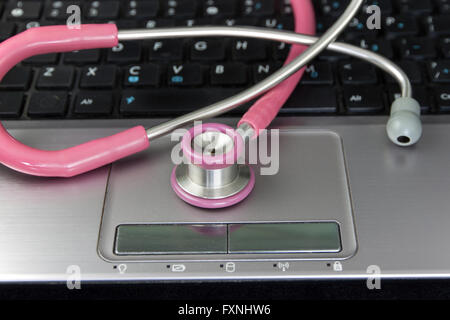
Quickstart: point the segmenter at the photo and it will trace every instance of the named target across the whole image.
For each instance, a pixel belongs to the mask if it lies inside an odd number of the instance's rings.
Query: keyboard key
[[[51,89],[49,88],[58,89],[69,89],[72,85],[75,73],[73,67],[63,66],[59,66],[55,67],[48,67],[42,68],[39,74],[36,86],[40,89]]]
[[[236,2],[235,0],[208,0],[210,1],[206,1],[204,8],[204,16],[211,17],[234,17],[237,11],[237,7]]]
[[[306,114],[329,114],[336,113],[338,108],[337,99],[335,89],[327,86],[309,86],[300,84],[295,90],[292,95],[281,110],[281,113]]]
[[[381,55],[388,58],[389,59],[393,59],[394,57],[394,52],[391,44],[390,41],[382,39],[359,38],[358,40],[354,40],[349,42],[360,47],[371,51]]]
[[[52,64],[56,64],[59,56],[57,53],[50,53],[52,54],[48,54],[33,56],[25,60],[23,63],[28,64],[39,65]]]
[[[0,22],[0,42],[5,40],[9,38],[14,35],[15,28],[15,24],[14,23],[6,22]]]
[[[376,69],[371,65],[367,63],[363,62],[348,62],[342,63],[339,67],[339,72],[341,80],[343,84],[351,84],[355,85],[356,84],[360,85],[361,84],[377,84],[378,80]]]
[[[18,66],[9,71],[5,76],[0,83],[0,89],[19,90],[24,90],[28,89],[32,76],[32,72],[31,68]]]
[[[244,15],[261,16],[266,16],[273,15],[275,12],[275,1],[273,0],[248,0],[244,2]]]
[[[281,5],[280,11],[282,15],[287,16],[292,16],[293,12],[292,8],[289,2],[290,1],[284,1]]]
[[[97,63],[100,59],[100,50],[98,49],[93,49],[91,50],[84,50],[65,53],[64,52],[64,57],[63,59],[65,63],[72,64],[92,64]]]
[[[325,31],[329,29],[329,28],[335,21],[335,19],[327,16],[318,16],[316,19],[316,31],[317,35],[322,35]]]
[[[448,0],[435,0],[435,2],[438,8],[439,13],[445,14],[450,13],[450,1]]]
[[[39,1],[10,1],[6,10],[6,15],[7,19],[12,20],[34,20],[39,19],[42,9],[42,3]]]
[[[108,49],[107,54],[107,62],[118,63],[127,63],[138,62],[141,60],[141,56],[142,50],[141,43],[135,41],[133,42],[128,42],[120,43],[115,47],[111,49]]]
[[[271,28],[281,30],[287,30],[294,31],[295,27],[295,23],[291,17],[282,17],[280,18],[266,18],[261,20],[258,24],[259,26],[267,28]]]
[[[399,8],[400,12],[410,14],[419,15],[428,14],[433,12],[433,4],[431,0],[396,0],[397,7]]]
[[[116,85],[117,68],[114,66],[91,66],[83,68],[80,83],[80,88],[112,88]]]
[[[446,83],[450,82],[450,61],[433,61],[428,63],[428,72],[432,82],[439,83]]]
[[[232,46],[232,57],[234,60],[247,61],[252,61],[263,60],[267,58],[266,42],[259,40],[234,40]]]
[[[348,0],[322,0],[320,4],[317,5],[318,9],[320,10],[323,15],[328,16],[336,17],[341,15],[347,6],[349,2]]]
[[[398,41],[399,50],[400,52],[400,56],[405,59],[414,59],[419,60],[435,58],[437,54],[434,40],[426,38],[419,38],[407,39],[403,38]]]
[[[199,40],[192,43],[190,52],[191,60],[198,61],[220,61],[225,59],[225,44],[223,40],[208,39],[204,40]]]
[[[419,31],[418,23],[415,17],[411,15],[402,15],[385,17],[383,29],[386,33],[388,38],[393,38],[401,36],[403,37],[416,35]]]
[[[367,28],[366,23],[367,19],[367,15],[361,15],[361,16],[353,18],[343,33],[342,37],[348,41],[352,40],[356,38],[362,38],[371,39],[375,40],[378,34],[377,28],[372,30]]]
[[[154,60],[160,61],[163,60],[170,60],[181,61],[183,57],[183,42],[180,40],[163,40],[159,41],[154,41],[150,43],[149,52],[149,59],[153,61]]]
[[[28,115],[31,117],[62,117],[65,115],[68,101],[68,97],[67,93],[45,92],[36,92],[31,96],[28,108]]]
[[[350,113],[379,113],[384,111],[383,95],[381,89],[376,87],[359,86],[357,87],[344,87],[343,95],[344,101],[344,105],[346,109]]]
[[[79,93],[75,102],[74,109],[74,113],[80,115],[89,116],[102,115],[104,116],[112,114],[114,103],[113,99],[113,95],[111,92],[107,93],[89,92],[82,92]]]
[[[450,86],[445,86],[447,87],[439,87],[435,88],[435,95],[439,112],[446,113],[450,113]]]
[[[260,63],[253,66],[253,78],[255,83],[259,82],[263,80],[268,76],[270,75],[277,69],[275,65],[270,63]]]
[[[196,0],[173,0],[165,2],[164,13],[166,17],[183,18],[188,18],[195,17],[197,13],[198,8],[198,4]]]
[[[129,1],[125,10],[125,18],[152,18],[157,16],[159,9],[159,0],[148,0],[146,1]]]
[[[16,23],[17,28],[16,33],[21,33],[28,30],[32,28],[44,26],[48,26],[55,25],[53,22],[43,21],[44,22],[36,21],[30,21],[25,23],[18,22],[20,23]]]
[[[149,19],[151,20],[144,21],[141,26],[142,27],[148,29],[161,28],[174,27],[175,25],[175,20],[173,19]]]
[[[213,25],[212,19],[208,18],[193,18],[189,19],[178,19],[175,21],[175,25],[179,27],[187,27],[202,26]]]
[[[225,64],[219,64],[212,66],[211,71],[211,84],[216,86],[227,85],[243,85],[247,83],[248,79],[247,65],[240,63],[227,63]]]
[[[231,18],[219,19],[215,19],[214,25],[229,26],[227,27],[236,26],[254,26],[258,24],[258,19],[254,17],[247,17],[243,18]]]
[[[115,19],[118,17],[120,9],[120,1],[92,1],[86,5],[85,10],[84,10],[86,18],[91,19],[105,20],[110,19]]]
[[[382,15],[390,15],[392,12],[393,11],[392,0],[366,0],[365,3],[362,8],[362,12],[365,13],[367,12],[367,8],[368,6],[377,5],[381,10]]]
[[[127,67],[125,71],[124,85],[128,87],[145,87],[150,86],[154,87],[159,86],[160,82],[160,72],[158,64],[148,64],[146,65],[138,65]]]
[[[448,15],[431,16],[426,19],[428,34],[431,36],[435,36],[450,35],[450,14],[446,14]]]
[[[169,85],[174,86],[198,86],[204,83],[203,75],[203,71],[201,65],[197,64],[178,64],[169,66],[168,81]]]
[[[446,37],[446,38],[441,39],[440,44],[441,48],[441,52],[444,57],[448,59],[450,59],[450,37]]]
[[[334,81],[333,80],[333,76],[331,64],[327,63],[319,62],[310,64],[307,68],[301,81],[302,84],[330,85],[332,85]]]
[[[0,118],[16,118],[20,117],[22,110],[23,103],[24,97],[23,93],[17,92],[0,92]]]
[[[129,116],[141,116],[145,115],[149,116],[162,115],[166,116],[183,114],[211,104],[236,94],[242,90],[240,89],[231,88],[227,89],[221,88],[220,89],[202,87],[187,90],[179,88],[166,88],[139,90],[124,90],[120,106],[120,113]]]
[[[17,28],[16,33],[20,33],[32,28],[43,26],[48,26],[52,25],[52,22],[48,22],[32,21],[27,21],[29,22],[20,23],[22,22],[17,23]]]
[[[421,83],[423,82],[423,78],[421,65],[417,62],[411,61],[399,61],[401,62],[396,62],[396,63],[408,76],[411,82],[416,84]],[[388,83],[397,83],[397,81],[388,74],[387,73],[383,73],[385,78]]]
[[[139,24],[138,21],[134,20],[117,20],[119,21],[114,21],[119,30],[128,29],[135,29],[139,28]]]
[[[67,9],[71,6],[77,6],[81,7],[81,2],[79,1],[66,1],[54,0],[46,7],[44,15],[48,20],[52,20],[59,21],[66,20],[69,16],[68,12],[67,14]]]
[[[279,61],[283,61],[284,62],[288,56],[291,47],[292,46],[283,42],[282,42],[280,43],[274,43],[272,47],[272,50],[274,58]]]

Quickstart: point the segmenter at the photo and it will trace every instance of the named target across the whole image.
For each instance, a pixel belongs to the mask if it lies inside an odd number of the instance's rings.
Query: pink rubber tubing
[[[246,123],[252,126],[255,131],[255,137],[259,134],[260,130],[267,128],[277,115],[282,107],[286,102],[296,87],[304,73],[304,68],[267,93],[254,104],[243,117],[238,124]],[[313,5],[311,0],[291,0],[291,5],[293,10],[295,21],[295,31],[298,33],[313,35],[315,34],[315,15]],[[293,45],[285,64],[289,63],[306,50],[307,46]]]
[[[6,166],[18,171],[35,176],[70,177],[92,170],[148,148],[149,143],[145,129],[141,126],[136,127],[112,136],[92,141],[72,148],[56,151],[47,151],[35,149],[27,146],[14,139],[0,123],[0,162]],[[81,25],[79,29],[72,29],[65,26],[55,26],[32,28],[5,41],[0,44],[0,81],[10,69],[23,60],[32,56],[37,55],[58,52],[68,52],[78,50],[98,48],[112,48],[118,44],[118,31],[116,26],[112,24],[102,24],[100,25]]]

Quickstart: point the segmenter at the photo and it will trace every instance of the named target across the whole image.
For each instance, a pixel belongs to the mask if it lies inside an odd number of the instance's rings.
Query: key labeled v
[[[180,74],[184,67],[183,65],[175,65],[172,67],[173,69],[174,74]]]

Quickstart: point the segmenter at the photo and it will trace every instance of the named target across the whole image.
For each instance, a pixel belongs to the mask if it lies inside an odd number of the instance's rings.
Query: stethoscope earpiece
[[[251,193],[255,183],[255,177],[251,167],[244,164],[239,164],[239,158],[244,151],[244,142],[241,136],[231,127],[221,124],[204,124],[194,127],[186,133],[181,142],[184,163],[175,167],[172,173],[171,181],[172,187],[177,195],[186,202],[194,206],[211,209],[229,207],[242,201]]]
[[[395,100],[391,108],[391,115],[387,124],[387,133],[390,140],[396,145],[405,147],[414,145],[419,141],[422,135],[422,124],[420,119],[421,111],[420,104],[415,99],[403,97]]]

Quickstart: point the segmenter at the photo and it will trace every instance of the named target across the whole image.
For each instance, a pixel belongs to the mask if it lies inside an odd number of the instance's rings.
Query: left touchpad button
[[[227,226],[223,224],[193,225],[180,224],[174,224],[170,225],[121,225],[117,227],[115,246],[115,253],[118,255],[160,255],[183,254],[218,254],[227,252]]]

